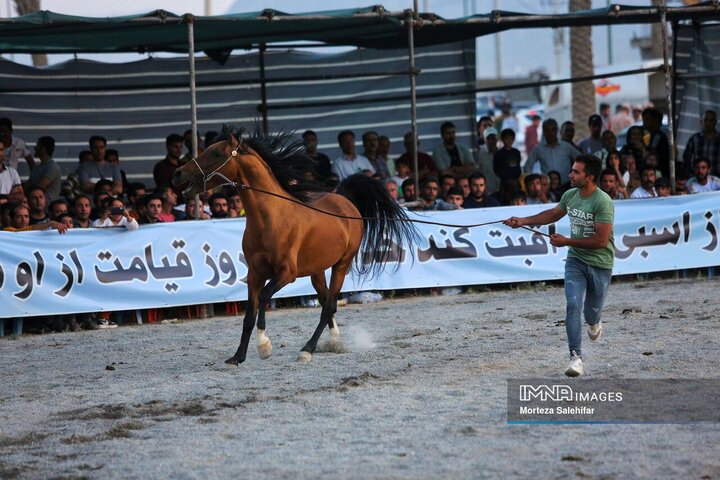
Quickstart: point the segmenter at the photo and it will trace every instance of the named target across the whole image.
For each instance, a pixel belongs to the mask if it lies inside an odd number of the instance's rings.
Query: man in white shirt
[[[720,190],[720,178],[709,174],[710,172],[710,163],[708,159],[704,158],[698,158],[694,164],[694,170],[695,176],[689,179],[686,183],[686,187],[689,193],[700,193],[716,191]]]
[[[631,199],[657,197],[655,186],[656,177],[655,168],[651,166],[647,166],[642,170],[641,177],[641,186],[635,189],[630,196]]]
[[[34,159],[24,140],[13,135],[13,125],[11,119],[4,117],[0,119],[0,139],[5,147],[6,165],[15,170],[17,170],[20,158],[24,158],[31,170],[35,165]]]
[[[0,141],[0,194],[6,195],[10,193],[15,185],[20,185],[21,183],[19,176],[16,170],[5,165],[4,161],[5,155],[4,156],[5,151],[4,144]]]
[[[337,175],[340,181],[356,173],[361,173],[373,175],[376,172],[374,168],[365,156],[355,154],[355,135],[351,130],[346,130],[339,133],[338,137],[338,141],[342,154],[334,160],[331,169],[334,174]]]

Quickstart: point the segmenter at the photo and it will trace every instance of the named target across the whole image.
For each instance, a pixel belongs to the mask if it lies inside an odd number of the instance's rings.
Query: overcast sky
[[[552,74],[556,69],[553,31],[548,29],[506,31],[500,35],[500,45],[503,53],[501,65],[503,76],[522,76],[540,68]],[[100,17],[139,14],[158,9],[164,9],[178,14],[189,13],[204,15],[206,2],[202,0],[94,0],[90,2],[71,0],[41,0],[42,9],[73,15]],[[211,15],[257,11],[269,8],[292,13],[371,6],[379,3],[394,11],[413,7],[411,0],[208,0]],[[429,10],[446,18],[456,18],[470,13],[473,5],[476,13],[487,13],[497,5],[503,10],[533,13],[552,13],[555,9],[555,0],[418,0],[421,11],[427,6]],[[638,50],[630,47],[629,42],[633,35],[647,35],[649,27],[641,25],[612,27],[612,40],[613,65],[637,65],[641,62]],[[478,77],[493,77],[497,74],[496,49],[496,35],[478,38]],[[607,27],[593,27],[593,42],[594,62],[596,66],[608,65],[608,54]],[[92,60],[125,62],[142,59],[141,55],[131,54],[117,55],[81,55]],[[0,2],[0,12],[1,16],[15,15],[10,1]],[[566,49],[561,58],[561,70],[568,71],[567,48],[568,38],[565,34]],[[622,0],[622,4],[639,5],[649,5],[651,0]],[[16,55],[9,58],[20,63],[30,64],[27,55]],[[66,60],[71,57],[56,55],[50,57],[50,62],[55,63]],[[593,8],[606,7],[607,0],[593,0]],[[559,11],[567,12],[567,0],[559,0]]]

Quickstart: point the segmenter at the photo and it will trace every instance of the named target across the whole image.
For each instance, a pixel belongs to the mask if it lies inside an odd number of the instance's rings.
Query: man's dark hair
[[[609,175],[614,176],[616,180],[619,180],[619,177],[616,171],[613,169],[605,168],[607,169],[602,170],[600,177],[601,178],[607,175]]]
[[[176,143],[183,143],[184,141],[184,137],[178,134],[174,133],[167,136],[166,139],[165,143],[166,147]]]
[[[453,122],[449,121],[446,121],[441,124],[440,129],[441,135],[446,129],[451,128],[456,128]]]
[[[367,137],[373,134],[377,136],[378,136],[378,133],[376,131],[372,130],[370,131],[364,132],[362,136],[362,141],[365,142]]]
[[[106,158],[112,156],[114,156],[118,158],[119,161],[119,153],[117,149],[107,149],[106,152]]]
[[[136,182],[128,184],[127,193],[128,198],[132,197],[136,197],[137,191],[140,190],[146,190],[146,186],[142,183]]]
[[[543,129],[544,128],[553,126],[557,128],[558,126],[557,121],[553,118],[549,118],[545,120],[544,120],[542,124]]]
[[[448,174],[444,174],[439,177],[439,183],[442,184],[446,178],[451,178],[456,181],[457,181],[457,179],[454,175]]]
[[[78,156],[78,160],[81,162],[83,157],[88,155],[92,155],[92,152],[88,150],[83,150],[79,152]]]
[[[98,135],[94,135],[92,136],[91,136],[88,142],[88,143],[91,149],[92,147],[94,142],[98,141],[102,141],[103,145],[107,145],[107,141],[106,138]]]
[[[541,179],[541,176],[538,174],[527,174],[529,175],[525,176],[523,181],[526,190],[528,189],[530,184],[531,184],[537,179]]]
[[[446,194],[446,198],[450,196],[451,195],[458,195],[462,197],[464,197],[464,193],[461,187],[457,186],[454,186],[449,189],[448,190]]]
[[[305,137],[309,135],[314,135],[316,138],[317,136],[317,135],[315,131],[311,130],[307,130],[302,134],[302,138],[305,139]]]
[[[78,203],[79,200],[84,198],[85,199],[90,203],[92,204],[92,200],[91,199],[88,195],[82,194],[78,195],[73,199],[73,208],[75,208]]]
[[[695,159],[693,163],[693,166],[697,166],[700,163],[705,163],[709,166],[711,165],[710,161],[706,158],[704,157],[700,157],[696,159]]]
[[[65,218],[71,218],[69,219],[73,220],[73,218],[71,214],[66,212],[60,214],[56,217],[51,220],[53,220],[58,222],[62,222]]]
[[[163,200],[161,195],[155,193],[151,193],[144,196],[140,199],[140,204],[146,208],[151,200],[158,200],[162,202]]]
[[[208,201],[208,203],[211,207],[216,199],[225,199],[226,201],[228,200],[227,196],[221,193],[216,193],[212,195],[211,195]]]
[[[647,164],[643,166],[643,167],[640,171],[641,174],[646,171],[651,171],[655,173],[656,172],[656,168],[653,166]]]
[[[407,178],[407,179],[403,181],[401,185],[401,189],[403,189],[408,185],[414,185],[414,179],[412,178]]]
[[[437,184],[439,183],[437,179],[433,177],[426,177],[421,181],[420,186],[421,189],[425,188],[428,184],[432,182]],[[406,181],[409,180],[408,178]]]
[[[10,118],[6,117],[2,117],[1,119],[0,117],[0,127],[4,126],[7,127],[10,132],[14,131],[13,130],[13,126],[12,121]]]
[[[593,182],[597,185],[600,179],[603,168],[602,165],[602,161],[597,156],[588,154],[582,154],[577,156],[574,161],[578,163],[582,163],[585,167],[585,174],[589,176],[589,175],[593,175]]]
[[[649,108],[645,108],[642,112],[643,117],[647,115],[651,116],[650,117],[655,119],[658,123],[662,122],[663,115],[661,111],[653,107],[647,107]]]
[[[469,183],[472,183],[473,180],[481,178],[482,179],[486,180],[486,176],[481,172],[476,171],[472,173],[468,178]]]
[[[64,204],[69,211],[69,206],[67,201],[63,198],[59,198],[52,201],[48,204],[48,211],[52,211],[52,210],[55,206],[60,204]]]
[[[345,135],[349,135],[355,138],[355,135],[353,131],[351,130],[344,130],[339,133],[337,138],[338,142],[339,143]]]
[[[37,139],[36,144],[44,149],[46,153],[50,156],[54,155],[55,147],[55,141],[52,137],[48,136],[43,136]]]
[[[100,192],[101,192],[101,188],[105,186],[109,186],[112,188],[114,185],[112,181],[108,179],[101,179],[95,184],[94,189],[94,193],[96,194]]]
[[[483,121],[492,121],[492,118],[486,115],[485,116],[481,116],[477,123],[478,127]]]

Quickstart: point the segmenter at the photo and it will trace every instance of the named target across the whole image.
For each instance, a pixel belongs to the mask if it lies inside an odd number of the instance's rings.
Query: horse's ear
[[[242,138],[234,134],[230,134],[230,138],[231,148],[234,150],[239,150],[242,144]]]

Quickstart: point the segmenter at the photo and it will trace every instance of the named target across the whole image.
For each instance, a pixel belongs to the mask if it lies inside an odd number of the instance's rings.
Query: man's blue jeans
[[[581,311],[584,315],[585,322],[592,326],[600,323],[603,304],[607,294],[611,279],[612,270],[593,267],[586,264],[578,259],[570,257],[566,259],[565,272],[565,291],[567,303],[565,324],[571,358],[574,353],[581,357],[581,349],[583,329],[581,318]]]

